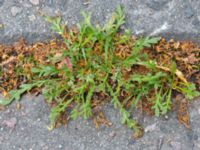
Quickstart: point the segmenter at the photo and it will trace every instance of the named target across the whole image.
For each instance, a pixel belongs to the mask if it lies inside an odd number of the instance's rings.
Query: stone
[[[32,15],[28,16],[28,17],[30,21],[34,21],[36,19],[35,15]]]
[[[155,130],[157,123],[153,123],[155,124],[150,125],[145,128],[145,132],[151,132]]]
[[[22,8],[17,6],[13,6],[11,9],[11,12],[12,16],[15,16],[22,12]]]
[[[39,0],[29,0],[32,5],[39,5],[40,1],[39,3]]]

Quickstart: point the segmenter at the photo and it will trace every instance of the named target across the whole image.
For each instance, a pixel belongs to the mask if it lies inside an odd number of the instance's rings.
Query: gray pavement
[[[131,29],[134,34],[141,35],[163,35],[168,38],[183,39],[190,39],[200,42],[200,0],[0,0],[0,23],[5,27],[0,29],[0,43],[9,43],[15,41],[22,36],[26,38],[29,42],[33,42],[43,40],[47,40],[48,38],[52,38],[52,33],[50,32],[48,23],[45,22],[41,14],[51,15],[60,14],[63,16],[63,20],[68,22],[69,26],[74,25],[82,19],[80,12],[83,11],[91,13],[92,17],[92,22],[102,24],[106,22],[110,17],[112,13],[116,8],[120,4],[125,7],[127,21],[126,26]]]
[[[145,134],[141,139],[135,140],[132,137],[132,131],[126,128],[127,127],[120,124],[120,115],[118,111],[114,109],[112,105],[105,106],[104,110],[108,119],[114,124],[110,128],[101,125],[100,129],[96,129],[92,120],[84,120],[80,118],[74,121],[70,121],[67,127],[62,127],[55,129],[52,131],[48,131],[47,127],[49,124],[49,108],[45,102],[43,96],[40,95],[36,97],[29,95],[25,95],[21,101],[21,109],[16,109],[16,103],[14,103],[5,110],[0,112],[0,150],[55,150],[59,149],[64,150],[132,150],[199,150],[200,148],[200,99],[197,100],[190,104],[191,125],[192,129],[187,129],[177,121],[176,117],[176,113],[171,113],[166,116],[160,118],[145,116],[136,116],[145,129]]]

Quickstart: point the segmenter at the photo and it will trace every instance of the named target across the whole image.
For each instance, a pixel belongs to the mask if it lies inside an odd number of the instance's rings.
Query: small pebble
[[[31,4],[35,5],[39,5],[39,0],[29,0]]]
[[[199,116],[200,114],[200,107],[198,110]]]
[[[28,17],[30,21],[34,21],[36,19],[35,15],[32,15],[28,16]]]
[[[20,7],[14,6],[11,8],[11,12],[12,16],[17,16],[22,10],[22,8]]]
[[[150,132],[155,130],[157,123],[153,123],[155,124],[150,125],[145,128],[145,132]]]
[[[61,149],[62,147],[61,143],[58,147]]]
[[[163,116],[166,118],[164,119],[169,119],[168,115]]]

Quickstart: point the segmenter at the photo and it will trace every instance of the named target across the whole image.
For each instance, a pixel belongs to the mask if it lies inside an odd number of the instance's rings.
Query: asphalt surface
[[[177,121],[176,117],[176,113],[174,112],[160,118],[138,115],[136,116],[145,129],[145,134],[141,139],[135,140],[132,137],[133,132],[125,126],[121,125],[120,120],[120,115],[118,111],[114,109],[112,105],[105,106],[104,111],[107,117],[112,123],[111,128],[101,124],[100,129],[96,129],[92,120],[84,120],[80,118],[74,121],[70,121],[67,127],[63,126],[52,131],[48,131],[47,127],[49,124],[49,108],[45,102],[42,94],[37,97],[29,95],[25,95],[21,101],[21,108],[17,109],[17,105],[15,102],[5,110],[0,112],[0,150],[55,150],[59,149],[64,150],[113,150],[111,149],[120,150],[162,150],[199,150],[200,148],[200,108],[200,99],[194,101],[190,105],[191,129],[187,129]]]
[[[49,24],[43,19],[42,14],[53,16],[57,14],[61,14],[64,22],[68,22],[69,27],[78,23],[82,18],[80,11],[91,13],[93,23],[103,24],[110,19],[112,13],[118,5],[122,5],[125,9],[126,17],[126,27],[130,28],[135,35],[163,35],[168,38],[188,40],[188,39],[200,42],[200,0],[100,0],[60,0],[0,0],[0,24],[5,27],[0,29],[0,43],[10,43],[17,40],[22,36],[26,38],[30,42],[45,40],[52,38],[52,34],[49,28]]]

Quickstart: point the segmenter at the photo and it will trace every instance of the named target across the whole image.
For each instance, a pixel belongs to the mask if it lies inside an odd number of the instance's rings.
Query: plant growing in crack
[[[141,137],[143,133],[143,129],[133,117],[132,112],[136,109],[138,105],[148,105],[151,111],[157,116],[165,114],[171,109],[172,103],[172,92],[176,91],[183,94],[190,99],[200,94],[195,89],[194,84],[187,82],[182,73],[177,69],[175,61],[168,66],[161,66],[153,59],[149,58],[148,53],[143,52],[145,48],[149,48],[159,42],[161,38],[155,37],[146,37],[137,39],[133,38],[129,30],[120,31],[120,27],[125,23],[125,15],[122,7],[118,7],[111,19],[107,24],[102,27],[98,25],[94,26],[90,21],[91,19],[90,15],[83,13],[84,20],[74,28],[68,29],[62,22],[61,17],[46,17],[46,20],[52,24],[51,28],[56,32],[62,36],[65,48],[58,51],[51,50],[53,55],[47,54],[47,59],[43,63],[31,60],[28,62],[34,64],[31,70],[32,78],[18,88],[9,92],[10,96],[0,102],[0,104],[7,105],[16,100],[20,100],[22,94],[36,88],[41,90],[48,103],[52,106],[50,116],[51,125],[49,129],[54,129],[59,118],[63,113],[67,113],[68,117],[75,120],[78,116],[82,116],[86,120],[94,115],[95,108],[95,104],[98,98],[100,102],[104,102],[107,97],[117,110],[118,108],[121,115],[121,122],[135,131],[134,137]]]

